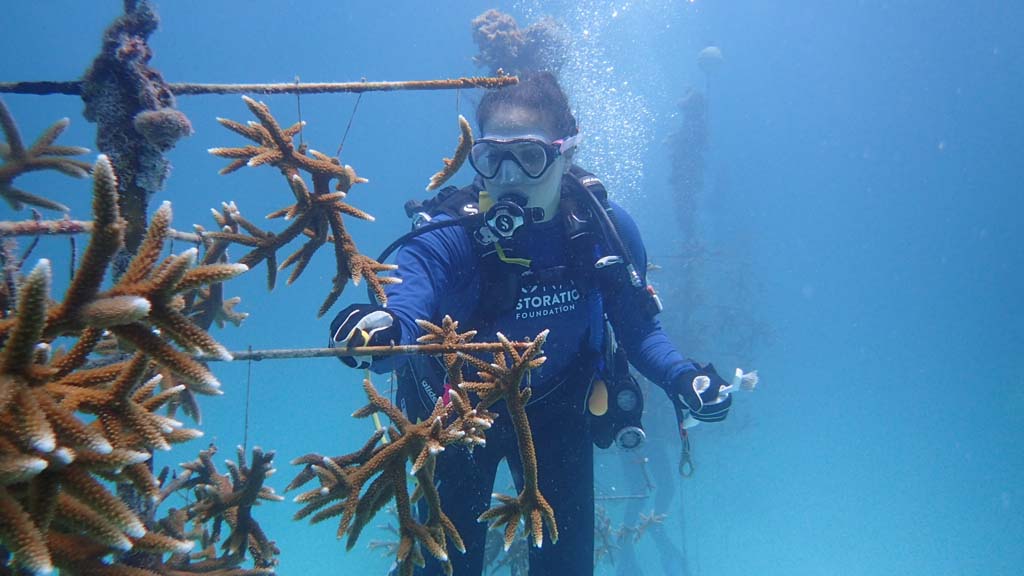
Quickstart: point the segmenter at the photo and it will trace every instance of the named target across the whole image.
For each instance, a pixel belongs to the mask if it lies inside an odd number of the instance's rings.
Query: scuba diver
[[[548,361],[529,374],[533,393],[527,408],[536,450],[540,490],[554,508],[560,539],[529,550],[530,574],[592,575],[594,562],[594,490],[593,445],[631,447],[644,441],[639,417],[643,397],[629,373],[629,364],[663,388],[682,417],[708,422],[725,420],[732,401],[727,384],[710,365],[701,366],[685,358],[672,344],[656,318],[662,304],[646,282],[646,252],[636,224],[620,206],[610,201],[600,180],[572,163],[581,136],[566,96],[552,73],[523,76],[518,84],[485,93],[476,110],[480,136],[473,145],[468,159],[478,176],[465,188],[448,187],[431,201],[406,204],[416,228],[386,250],[384,257],[397,247],[397,274],[403,282],[387,286],[388,305],[355,304],[340,312],[331,324],[330,346],[343,347],[413,344],[422,333],[415,319],[438,323],[449,314],[462,328],[520,340],[550,329],[543,351]],[[451,556],[455,575],[482,574],[487,525],[476,520],[489,507],[498,464],[506,458],[518,489],[522,490],[522,473],[515,432],[502,402],[490,408],[500,414],[487,434],[487,443],[472,450],[453,445],[438,455],[435,478],[445,510],[466,543],[466,553]],[[440,359],[424,356],[384,357],[347,356],[341,360],[351,367],[398,375],[397,402],[412,421],[425,417],[445,390],[445,371]],[[421,574],[442,575],[445,567],[429,555]]]

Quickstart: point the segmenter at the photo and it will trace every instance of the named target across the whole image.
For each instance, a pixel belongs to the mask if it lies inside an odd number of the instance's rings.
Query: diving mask
[[[469,157],[470,164],[484,179],[492,179],[497,176],[502,164],[506,160],[512,160],[530,179],[540,179],[555,160],[579,144],[580,133],[573,136],[548,143],[536,138],[518,138],[507,140],[484,138],[477,140],[472,146]]]

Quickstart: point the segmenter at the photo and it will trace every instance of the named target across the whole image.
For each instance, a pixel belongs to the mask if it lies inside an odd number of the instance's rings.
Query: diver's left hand
[[[727,417],[732,401],[731,393],[727,391],[723,393],[721,389],[729,385],[715,370],[710,362],[702,367],[698,365],[698,369],[683,372],[674,379],[670,392],[677,394],[689,410],[692,417],[697,420],[705,422],[717,422],[722,421]]]

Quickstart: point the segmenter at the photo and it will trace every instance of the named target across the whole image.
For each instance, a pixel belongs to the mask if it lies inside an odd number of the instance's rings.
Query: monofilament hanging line
[[[74,235],[69,236],[70,248],[70,273],[69,278],[73,278],[77,267],[77,246]]]
[[[359,93],[351,113],[335,156],[340,159],[341,154],[346,140],[352,125],[360,102],[362,97],[362,93]]]
[[[248,358],[247,368],[246,391],[245,401],[244,418],[243,451],[244,452],[248,452],[248,439],[249,419],[251,390],[251,379],[252,357]],[[252,354],[252,347],[250,344],[247,348],[249,353]]]
[[[299,148],[303,149],[304,146],[303,133],[304,124],[303,126],[301,107],[301,94],[298,90],[300,83],[300,77],[296,74],[295,79],[296,93],[295,91],[297,106],[297,113],[299,125],[299,130],[298,134],[299,138]]]

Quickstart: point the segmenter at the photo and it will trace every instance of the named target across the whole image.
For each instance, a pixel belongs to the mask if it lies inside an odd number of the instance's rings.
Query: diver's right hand
[[[401,338],[400,326],[391,312],[381,306],[370,304],[354,304],[341,311],[331,323],[330,340],[328,346],[332,348],[339,347],[349,348],[365,346],[384,346],[399,343]],[[369,367],[373,360],[372,356],[353,355],[338,357],[342,362],[353,368],[364,369]]]

